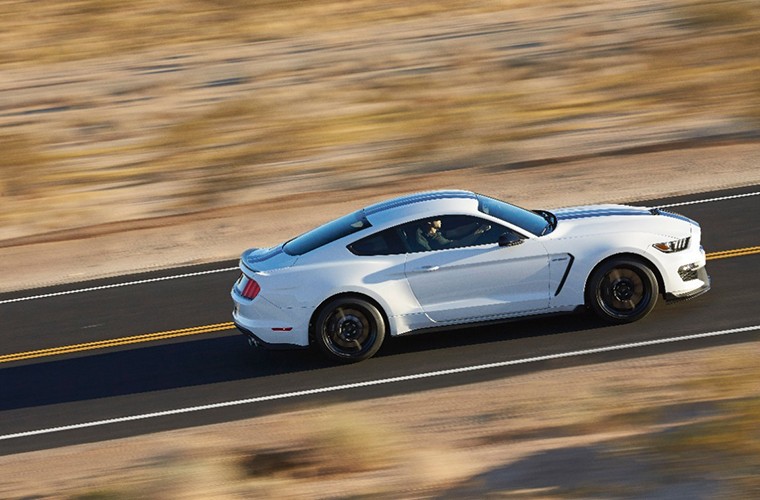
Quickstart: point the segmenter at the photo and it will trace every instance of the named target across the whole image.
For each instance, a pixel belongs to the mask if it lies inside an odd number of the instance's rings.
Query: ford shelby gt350
[[[374,204],[327,223],[277,246],[245,250],[240,260],[241,275],[232,288],[234,322],[253,345],[269,347],[315,347],[334,360],[352,362],[367,359],[376,353],[386,337],[444,327],[587,309],[609,323],[627,323],[641,319],[651,312],[660,296],[669,302],[695,297],[710,289],[699,225],[693,220],[664,210],[620,205],[594,205],[553,210],[529,210],[473,192],[449,190],[417,193]]]

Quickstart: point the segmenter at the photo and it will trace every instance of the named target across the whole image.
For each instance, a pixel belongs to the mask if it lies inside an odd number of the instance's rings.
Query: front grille
[[[680,270],[678,271],[679,275],[684,282],[693,280],[698,279],[698,273],[696,269],[692,269],[690,270]]]

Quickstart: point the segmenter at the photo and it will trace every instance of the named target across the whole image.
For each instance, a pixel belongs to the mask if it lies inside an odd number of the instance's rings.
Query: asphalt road
[[[760,257],[758,251],[717,253],[760,246],[760,196],[737,196],[760,192],[760,185],[747,188],[641,203],[654,206],[732,196],[728,199],[682,205],[670,209],[700,221],[714,289],[695,300],[667,306],[662,301],[650,316],[632,325],[609,327],[586,314],[517,321],[500,325],[389,339],[375,358],[355,365],[334,366],[308,351],[250,351],[243,337],[229,326],[231,303],[228,291],[238,275],[234,261],[0,295],[0,455],[253,417],[306,406],[400,394],[517,375],[530,372],[760,339],[760,310],[755,303]],[[665,339],[747,328],[743,331],[659,343]],[[162,279],[182,273],[193,276]],[[137,280],[143,283],[112,286]]]

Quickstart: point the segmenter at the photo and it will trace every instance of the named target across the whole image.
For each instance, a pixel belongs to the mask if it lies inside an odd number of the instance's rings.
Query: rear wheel
[[[650,267],[643,263],[629,258],[617,258],[609,260],[596,268],[589,279],[587,291],[587,302],[590,308],[601,318],[612,323],[629,323],[645,317],[655,306],[659,292],[657,279]]]
[[[385,337],[386,326],[382,315],[372,303],[357,297],[339,297],[326,304],[317,317],[314,333],[316,342],[322,352],[330,359],[348,363],[368,359],[378,351]]]

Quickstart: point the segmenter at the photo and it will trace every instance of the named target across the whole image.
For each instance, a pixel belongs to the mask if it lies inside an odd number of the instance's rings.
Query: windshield
[[[357,232],[371,226],[371,225],[364,215],[363,211],[358,211],[334,220],[301,235],[287,242],[283,247],[283,251],[289,255],[295,256],[304,254],[331,242]]]
[[[481,195],[476,195],[479,202],[478,210],[519,227],[531,233],[536,236],[540,236],[546,234],[552,230],[553,226],[551,222],[548,218],[536,213],[508,203]]]

